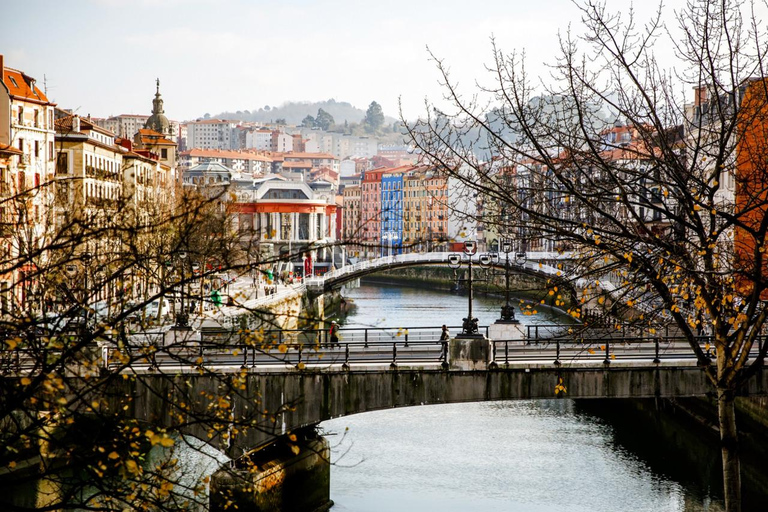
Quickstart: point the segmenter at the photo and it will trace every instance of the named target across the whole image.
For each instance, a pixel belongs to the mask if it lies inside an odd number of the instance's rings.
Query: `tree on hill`
[[[319,108],[315,120],[315,126],[323,130],[327,130],[331,128],[335,124],[334,119],[330,114],[321,108]]]
[[[300,125],[303,119],[308,115],[316,116],[317,110],[322,109],[333,117],[336,123],[342,124],[345,120],[351,124],[363,122],[366,112],[348,103],[331,99],[326,101],[312,102],[287,102],[279,106],[274,106],[267,108],[268,106],[251,109],[249,113],[245,110],[239,115],[235,112],[222,112],[213,117],[224,119],[237,119],[245,121],[262,122],[269,122],[277,118],[284,118],[288,124]],[[384,125],[397,121],[393,118],[385,116]]]
[[[302,121],[301,126],[308,128],[311,128],[315,126],[316,122],[314,117],[310,115],[307,115]]]
[[[367,110],[363,122],[366,132],[372,134],[377,132],[384,123],[385,119],[382,108],[376,101],[372,101]]]
[[[463,186],[468,196],[482,198],[485,230],[518,240],[521,250],[571,250],[576,259],[570,270],[584,305],[630,316],[647,337],[658,336],[660,325],[672,325],[688,345],[711,383],[718,411],[726,511],[741,510],[741,484],[734,397],[763,369],[768,346],[763,336],[768,316],[768,264],[764,250],[768,235],[768,146],[765,135],[768,122],[768,81],[766,75],[768,37],[746,2],[711,0],[691,1],[675,15],[676,28],[664,26],[662,7],[646,24],[630,13],[610,13],[603,4],[585,0],[577,4],[582,15],[581,36],[570,30],[560,38],[560,51],[546,78],[540,80],[527,73],[523,54],[502,52],[493,42],[492,83],[481,87],[479,95],[488,95],[494,105],[490,112],[476,94],[460,92],[441,59],[435,59],[455,117],[429,107],[423,119],[407,127],[414,143],[432,163]],[[653,52],[665,44],[675,49],[675,73],[662,69]],[[693,102],[679,93],[696,90]],[[583,312],[577,307],[570,312],[579,319]]]

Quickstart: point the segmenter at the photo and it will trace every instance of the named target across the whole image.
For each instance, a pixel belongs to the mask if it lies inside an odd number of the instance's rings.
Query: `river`
[[[675,426],[659,428],[660,433],[636,411],[616,402],[602,401],[596,406],[573,400],[537,400],[424,406],[373,412],[327,421],[321,425],[333,447],[331,494],[336,511],[372,512],[395,511],[529,511],[533,512],[592,511],[618,512],[623,511],[722,511],[719,483],[719,460],[716,442],[702,441],[682,427],[683,442]],[[458,325],[466,314],[467,298],[432,290],[380,285],[365,285],[343,291],[357,306],[344,322],[348,326],[381,325],[403,327],[449,324]],[[498,317],[500,300],[480,297],[475,300],[475,314],[484,326]],[[543,308],[535,317],[518,315],[523,323],[563,321],[562,314]],[[767,510],[765,493],[745,498],[744,511]],[[696,453],[689,458],[685,449]]]

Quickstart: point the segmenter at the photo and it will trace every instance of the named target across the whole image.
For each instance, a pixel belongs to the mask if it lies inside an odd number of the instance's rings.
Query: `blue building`
[[[403,233],[403,172],[398,168],[398,172],[386,173],[382,175],[381,190],[381,227],[380,236],[382,256],[393,255],[402,253]]]

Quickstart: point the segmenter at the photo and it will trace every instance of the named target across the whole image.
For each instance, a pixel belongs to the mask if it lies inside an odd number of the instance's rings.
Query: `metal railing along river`
[[[197,367],[296,367],[341,365],[345,370],[354,365],[417,365],[445,367],[448,362],[448,342],[440,339],[442,327],[375,328],[340,328],[338,343],[332,343],[326,329],[309,329],[197,333],[197,338],[169,341],[169,331],[149,333],[134,337],[120,349],[110,342],[102,341],[91,350],[94,358],[101,358],[101,365],[114,370],[146,367],[182,370]],[[554,332],[555,326],[528,326],[527,336],[521,339],[491,340],[491,363],[496,365],[529,364],[543,365],[598,364],[608,365],[615,361],[649,364],[677,361],[694,361],[696,357],[687,340],[681,336],[665,335],[581,337]],[[43,360],[49,361],[58,357],[55,350],[34,350],[21,344],[12,350],[0,351],[0,372],[33,373],[40,371]],[[711,336],[701,336],[696,339],[703,352],[713,359],[714,347]],[[767,337],[761,337],[752,350],[751,357],[756,357]],[[546,338],[541,336],[544,327],[559,335]],[[450,330],[456,334],[461,329],[451,325]],[[488,327],[480,329],[487,335]]]

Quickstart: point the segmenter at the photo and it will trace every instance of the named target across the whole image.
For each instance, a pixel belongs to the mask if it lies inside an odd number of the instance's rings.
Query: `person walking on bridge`
[[[450,338],[449,330],[446,325],[442,325],[442,329],[440,339],[440,341],[448,341]]]

